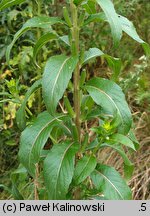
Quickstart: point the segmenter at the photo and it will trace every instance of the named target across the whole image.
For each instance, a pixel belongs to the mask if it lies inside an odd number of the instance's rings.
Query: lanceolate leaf
[[[128,133],[131,127],[132,122],[132,118],[130,110],[125,99],[125,97],[120,87],[112,81],[101,78],[94,78],[87,82],[87,83],[85,87],[89,93],[96,104],[100,105],[103,109],[111,114],[116,115],[116,112],[120,120],[121,125],[119,128],[119,133],[126,134]]]
[[[91,177],[96,188],[98,190],[103,193],[106,198],[110,200],[130,200],[132,197],[131,191],[130,189],[120,175],[114,168],[104,165],[102,165],[98,164],[95,171],[91,174]]]
[[[133,130],[131,129],[128,134],[129,139],[132,140],[132,141],[134,144],[136,150],[138,150],[140,146],[140,145],[135,135]]]
[[[71,78],[73,70],[74,70],[78,60],[77,57],[68,57],[64,55],[60,55],[58,56],[54,56],[49,59],[46,64],[44,71],[42,83],[43,94],[43,98],[46,105],[48,111],[52,114],[54,114],[58,103],[60,99],[61,99],[63,95]]]
[[[34,47],[33,54],[33,59],[35,64],[39,67],[36,61],[36,57],[38,53],[44,44],[45,44],[51,40],[52,40],[58,39],[58,36],[56,34],[48,32],[48,33],[45,34],[41,36],[37,42],[36,43]]]
[[[17,39],[24,33],[28,30],[30,30],[30,28],[50,28],[51,25],[58,23],[63,23],[63,22],[60,18],[56,17],[51,17],[41,16],[39,17],[34,17],[28,20],[22,27],[14,36],[13,41],[11,43],[7,48],[6,53],[6,58],[8,63],[9,63],[10,53],[13,46]]]
[[[124,178],[126,181],[130,180],[130,179],[132,175],[134,170],[134,166],[125,153],[122,147],[118,145],[114,144],[110,145],[112,144],[103,143],[105,144],[100,145],[100,148],[110,147],[111,148],[118,152],[122,158],[124,163]]]
[[[122,30],[132,38],[138,42],[142,44],[143,48],[148,56],[149,54],[150,56],[150,46],[141,39],[137,33],[135,28],[132,22],[127,19],[127,18],[120,15],[118,15],[122,28]]]
[[[134,149],[132,150],[136,150],[134,145],[132,141],[127,137],[121,134],[114,134],[110,137],[110,141],[114,142],[115,143],[120,143],[128,147]]]
[[[44,162],[44,177],[46,188],[48,189],[49,199],[54,200],[61,200],[66,198],[66,194],[67,194],[70,183],[71,183],[74,171],[75,155],[78,149],[78,144],[76,143],[67,141],[59,144],[57,144],[51,149]]]
[[[87,51],[85,51],[83,62],[83,66],[85,64],[92,59],[100,56],[104,57],[107,61],[110,68],[113,70],[112,79],[116,81],[121,70],[121,60],[119,58],[115,58],[106,54],[103,53],[100,49],[96,48],[91,48]]]
[[[64,116],[63,114],[55,117],[49,116],[51,115],[47,112],[44,112],[40,114],[35,121],[32,126],[28,126],[22,133],[21,135],[20,146],[19,155],[20,161],[28,171],[34,178],[35,174],[35,164],[39,162],[40,156],[41,151],[45,144],[48,138],[53,127],[54,126],[58,124],[60,124],[61,120],[65,118],[65,114]]]
[[[138,42],[138,43],[142,44],[144,50],[146,54],[146,55],[150,55],[150,48],[149,44],[148,44],[140,38],[138,34],[137,33],[136,29],[131,21],[130,22],[127,18],[120,15],[117,15],[119,19],[119,20],[122,30],[123,31],[127,34],[132,38]],[[86,25],[90,23],[91,22],[96,21],[94,22],[107,21],[108,23],[108,18],[106,16],[102,11],[101,13],[97,13],[89,15],[89,16],[85,21],[84,25]]]
[[[129,160],[122,147],[116,144],[111,144],[113,145],[105,143],[103,144],[102,145],[101,143],[100,148],[109,147],[113,149],[119,153],[123,159],[125,165],[128,166],[133,166],[132,162]]]
[[[97,162],[95,157],[91,155],[89,156],[85,156],[79,160],[76,166],[73,179],[74,179],[74,183],[77,185],[84,181],[91,173],[95,169]]]
[[[25,95],[24,101],[22,102],[21,106],[17,112],[16,114],[16,118],[17,124],[20,130],[24,130],[24,129],[26,126],[26,111],[25,113],[26,104],[29,98],[32,94],[35,91],[39,88],[41,87],[41,79],[37,81],[29,88],[29,89]]]
[[[135,40],[140,43],[143,43],[144,42],[139,36],[137,33],[135,28],[132,22],[130,22],[127,18],[120,15],[118,15],[122,28],[123,31],[125,32],[131,37]]]
[[[96,48],[91,48],[87,51],[85,51],[84,57],[83,64],[85,64],[90,60],[99,56],[105,55],[104,54],[100,49]]]
[[[17,5],[23,2],[25,2],[25,0],[2,0],[0,4],[0,11],[9,7],[14,6],[12,5]]]
[[[112,34],[114,41],[114,45],[117,46],[122,36],[122,30],[120,22],[117,14],[114,8],[114,6],[111,0],[96,0],[97,2],[100,6],[104,12],[110,25]]]

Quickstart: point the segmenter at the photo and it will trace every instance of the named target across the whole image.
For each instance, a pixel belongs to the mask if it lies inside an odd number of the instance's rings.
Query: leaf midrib
[[[96,170],[96,172],[100,174],[107,182],[108,180],[108,184],[109,182],[110,184],[116,191],[121,198],[123,200],[124,200],[123,196],[112,182],[102,173],[100,171]]]
[[[124,124],[122,117],[122,116],[118,107],[114,101],[109,94],[105,92],[99,88],[95,87],[96,86],[87,85],[88,88],[88,86],[97,90],[98,91],[99,91],[107,96],[114,105],[116,108],[118,112],[121,119],[123,126]]]
[[[80,174],[76,180],[78,181],[82,174],[86,168],[86,167],[89,162],[91,158],[90,156],[88,159],[88,160],[82,170]]]
[[[84,64],[91,59],[95,57],[101,56],[105,54],[101,51],[102,53],[101,54],[99,53],[100,54],[97,53],[94,55],[95,54],[88,56],[88,58],[85,58],[83,64]],[[97,51],[98,53],[98,50]],[[100,53],[100,50],[99,51]]]
[[[56,191],[58,183],[58,177],[59,179],[60,172],[64,158],[65,157],[66,153],[70,147],[75,143],[73,141],[66,149],[63,154],[63,156],[61,160],[59,165],[58,170],[56,177],[55,191],[55,199],[56,197],[56,192],[58,191]]]
[[[118,40],[118,34],[119,36],[119,40],[120,39],[120,35],[117,33],[118,31],[117,32],[118,28],[118,26],[119,24],[121,28],[121,25],[119,19],[118,20],[117,26],[116,23],[112,17],[110,16],[109,11],[106,7],[105,10],[104,14],[105,13],[108,15],[106,15],[108,20],[112,20],[111,21],[113,24],[114,29],[115,27],[115,32],[113,28],[110,29],[114,32],[115,38],[117,38]],[[117,19],[117,14],[115,10],[115,7],[113,13],[116,17]],[[122,27],[121,29],[120,27],[121,31],[120,33],[122,34]],[[102,7],[100,3],[99,2],[100,6],[101,7]]]
[[[60,116],[55,118],[50,121],[45,125],[44,126],[39,132],[35,138],[32,144],[31,151],[30,149],[29,156],[29,168],[30,170],[31,160],[31,156],[33,148],[36,143],[39,136],[48,125],[49,127],[49,123],[50,125],[53,121],[58,120],[60,120],[58,119],[62,117],[66,115],[62,115]]]
[[[62,65],[59,70],[55,79],[55,80],[52,90],[52,98],[54,98],[54,90],[56,86],[57,82],[58,79],[63,68],[65,64],[70,58],[69,56],[67,59],[65,59],[63,63],[62,64]]]

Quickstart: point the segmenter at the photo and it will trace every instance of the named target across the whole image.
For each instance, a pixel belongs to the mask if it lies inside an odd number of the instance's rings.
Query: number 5
[[[146,203],[142,203],[141,206],[141,211],[146,211]]]

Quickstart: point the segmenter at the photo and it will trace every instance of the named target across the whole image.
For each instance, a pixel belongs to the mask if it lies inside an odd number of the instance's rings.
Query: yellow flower
[[[108,131],[112,129],[112,125],[111,127],[110,122],[105,122],[103,126],[104,129]]]

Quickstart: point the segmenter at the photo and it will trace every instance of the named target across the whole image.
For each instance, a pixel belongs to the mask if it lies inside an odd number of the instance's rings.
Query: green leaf
[[[94,102],[90,96],[88,95],[83,95],[81,103],[81,109],[80,107],[82,115],[81,116],[82,119],[86,119],[87,118],[87,114],[92,111],[93,105],[94,107]]]
[[[150,45],[148,43],[144,42],[143,44],[142,42],[142,46],[144,50],[146,55],[149,56],[150,56]]]
[[[143,43],[144,42],[139,36],[137,33],[135,28],[132,22],[130,22],[127,18],[120,15],[118,15],[122,28],[123,31],[125,32],[131,37],[135,40],[140,43]]]
[[[66,44],[66,45],[70,46],[70,43],[68,35],[63,35],[65,36],[61,36],[58,38]]]
[[[84,55],[83,64],[82,62],[83,66],[85,64],[92,59],[100,56],[104,57],[107,61],[109,66],[113,71],[112,78],[114,81],[117,81],[119,75],[121,70],[121,60],[119,58],[115,58],[106,54],[103,53],[100,49],[96,48],[91,48],[87,51],[85,51]]]
[[[87,51],[85,51],[84,56],[83,64],[85,64],[90,60],[97,57],[104,55],[104,54],[100,49],[96,48],[91,48]]]
[[[130,181],[133,174],[134,170],[134,165],[129,166],[129,165],[124,164],[124,178],[128,183],[129,179]]]
[[[148,55],[149,57],[150,53],[150,48],[149,44],[142,40],[139,36],[136,30],[136,29],[131,21],[130,21],[125,17],[117,14],[122,30],[123,31],[136,41],[141,44],[142,44],[142,46],[147,56]],[[105,14],[106,13],[100,12],[102,13],[97,13],[89,15],[89,17],[85,20],[84,25],[86,25],[90,23],[90,22],[94,22],[107,21],[108,23],[108,19]]]
[[[114,45],[115,47],[119,45],[118,44],[122,36],[122,29],[118,16],[116,12],[113,4],[111,0],[96,0],[97,2],[100,6],[104,12],[108,21],[110,25],[113,38],[114,42]]]
[[[85,156],[78,161],[76,166],[73,179],[74,179],[74,183],[77,185],[84,181],[91,173],[95,169],[97,162],[95,157],[91,155],[90,156],[86,155],[88,156]]]
[[[136,150],[138,150],[140,146],[140,145],[132,129],[129,131],[129,132],[128,136],[131,141],[132,139],[132,141],[134,144]]]
[[[53,127],[59,124],[60,124],[61,120],[65,118],[65,115],[59,115],[55,117],[52,117],[48,112],[44,112],[40,114],[34,122],[32,126],[28,126],[22,133],[21,135],[20,146],[19,155],[20,161],[28,171],[30,174],[30,175],[34,177],[35,175],[35,164],[39,162],[40,156],[41,151],[45,144],[48,138]]]
[[[23,175],[27,173],[27,171],[21,164],[16,170],[11,173],[12,188],[12,194],[16,201],[17,200],[22,200],[24,199],[22,195],[19,191],[17,187],[17,181],[19,177],[19,176]]]
[[[106,59],[110,68],[112,69],[113,73],[111,77],[111,81],[112,80],[116,82],[118,81],[118,78],[120,74],[121,70],[121,64],[122,66],[121,61],[119,58],[115,58],[105,54],[104,56]]]
[[[90,14],[86,20],[85,19],[84,26],[92,22],[96,22],[107,21],[105,14],[102,12],[94,14]]]
[[[57,105],[59,101],[62,97],[68,85],[70,78],[71,80],[72,73],[76,66],[78,61],[77,57],[68,57],[64,55],[60,55],[58,56],[54,56],[50,58],[49,59],[46,64],[44,71],[42,82],[43,98],[48,111],[53,115],[54,115]]]
[[[34,47],[33,54],[33,59],[35,64],[39,67],[36,61],[36,57],[38,53],[42,47],[44,45],[51,40],[59,39],[58,38],[58,36],[56,34],[48,32],[48,33],[45,34],[41,36],[37,42],[36,43]]]
[[[26,111],[25,113],[26,104],[29,98],[32,94],[34,92],[39,88],[41,87],[41,79],[39,80],[37,80],[29,89],[25,95],[25,97],[22,103],[20,108],[19,109],[16,114],[16,118],[17,124],[20,130],[24,130],[24,129],[26,126]]]
[[[86,0],[74,0],[73,3],[78,6],[80,4],[84,1]]]
[[[99,143],[99,142],[97,138],[96,138],[87,146],[86,150],[91,150],[97,147],[98,147]]]
[[[58,23],[63,23],[63,22],[60,18],[56,17],[38,16],[40,17],[34,17],[28,20],[22,27],[14,36],[13,41],[11,43],[7,48],[6,53],[6,57],[7,63],[9,63],[10,55],[11,50],[14,44],[21,35],[32,28],[45,28],[49,29],[51,25]]]
[[[54,200],[59,200],[66,199],[66,195],[68,191],[69,186],[72,180],[73,175],[74,171],[75,155],[78,149],[78,147],[77,143],[67,141],[56,145],[51,149],[44,162],[44,179],[46,187],[48,191],[49,197],[49,199]]]
[[[130,110],[127,103],[125,99],[125,97],[120,87],[112,81],[101,78],[94,78],[87,82],[87,83],[85,87],[96,104],[100,105],[104,110],[115,116],[117,114],[120,120],[121,127],[118,128],[120,134],[127,134],[129,131],[131,127],[132,123],[132,118]]]
[[[103,193],[106,198],[110,200],[130,200],[132,197],[131,191],[130,189],[117,171],[112,167],[110,167],[106,165],[102,165],[98,164],[95,171],[91,174],[91,177],[96,188],[98,190]]]
[[[101,112],[103,111],[102,108],[100,108],[99,106],[93,109],[87,114],[86,119],[87,120],[89,120],[94,119],[103,115],[104,117],[105,113]]]
[[[120,143],[130,148],[131,148],[136,151],[135,147],[132,141],[127,137],[121,134],[114,134],[110,137],[110,141],[117,143]]]
[[[124,162],[124,177],[126,181],[129,181],[131,178],[134,170],[134,166],[132,162],[131,162],[125,153],[122,147],[116,144],[111,144],[113,145],[105,143],[101,145],[100,144],[100,148],[109,147],[113,149],[119,153],[122,158]]]
[[[132,163],[128,158],[121,146],[120,146],[116,144],[112,144],[104,143],[105,144],[101,144],[100,147],[101,148],[108,147],[112,148],[118,152],[121,156],[123,159],[125,165],[128,166],[132,166],[133,168],[133,164]]]
[[[85,9],[88,14],[92,14],[96,13],[96,7],[95,0],[94,1],[92,0],[87,0],[89,1],[85,1],[85,4],[83,1],[82,5],[84,9]]]
[[[141,44],[142,44],[143,48],[144,49],[146,54],[149,55],[150,55],[150,48],[149,44],[148,44],[140,38],[132,22],[127,19],[127,18],[120,15],[118,15],[122,28],[123,31],[136,41]]]
[[[22,4],[20,3],[25,2],[25,0],[2,0],[0,4],[0,11],[9,7],[14,6],[12,5]]]

